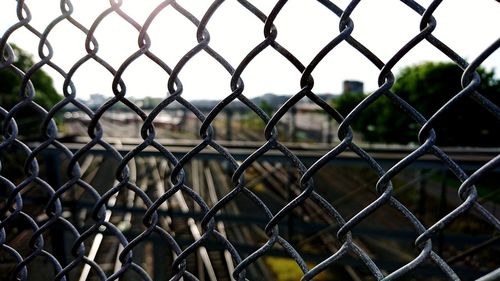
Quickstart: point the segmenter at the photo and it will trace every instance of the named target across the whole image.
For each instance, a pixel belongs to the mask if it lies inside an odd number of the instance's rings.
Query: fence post
[[[233,110],[228,108],[226,110],[226,140],[231,141],[232,139],[232,134]]]
[[[439,217],[443,217],[446,213],[447,198],[446,194],[447,186],[446,179],[447,181],[448,171],[444,170],[442,174],[442,178],[440,194],[439,209],[438,211]],[[443,231],[441,229],[438,234],[438,253],[441,257],[443,251],[444,237]]]
[[[326,121],[324,124],[326,123],[326,126],[323,126],[323,127],[324,133],[323,131],[324,142],[330,144],[333,142],[332,124],[332,120],[330,116],[328,115],[326,115]]]
[[[55,151],[51,151],[45,154],[45,172],[48,184],[56,191],[60,188],[62,180],[61,177],[61,162],[60,155]],[[67,264],[66,256],[65,233],[64,229],[57,223],[52,226],[51,237],[52,246],[54,255],[60,263],[64,266]]]
[[[427,184],[426,174],[426,170],[418,170],[417,174],[419,178],[418,191],[418,206],[417,213],[422,221],[425,215],[426,199],[427,201],[426,190],[425,191]]]
[[[291,202],[295,197],[295,195],[293,191],[292,190],[292,185],[295,180],[295,176],[292,170],[292,168],[291,164],[287,164],[287,176],[288,174],[287,181],[287,193],[288,199],[287,197],[287,202]],[[289,212],[288,217],[288,241],[292,241],[292,239],[294,231],[294,223],[293,212]]]
[[[297,109],[296,107],[292,107],[290,111],[289,128],[289,138],[288,138],[290,142],[295,142],[296,140],[296,121]]]

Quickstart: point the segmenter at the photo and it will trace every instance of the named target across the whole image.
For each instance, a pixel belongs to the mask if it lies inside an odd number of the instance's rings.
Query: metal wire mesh
[[[351,259],[362,265],[364,276],[387,280],[403,278],[429,264],[434,264],[439,270],[434,276],[456,280],[461,278],[435,250],[433,244],[439,233],[455,220],[460,220],[470,210],[498,232],[500,225],[499,219],[480,203],[475,184],[500,164],[500,154],[469,174],[435,143],[437,138],[432,125],[460,99],[471,99],[491,114],[490,118],[500,120],[500,108],[476,91],[481,82],[476,70],[500,45],[497,39],[470,63],[432,34],[438,23],[432,14],[443,1],[433,1],[427,8],[411,0],[402,1],[410,10],[421,16],[420,31],[385,62],[353,36],[354,24],[350,18],[360,1],[353,1],[343,10],[332,1],[318,0],[324,8],[340,18],[339,33],[315,55],[309,64],[305,64],[276,40],[278,30],[274,22],[287,1],[278,1],[267,16],[249,1],[239,0],[243,12],[251,14],[261,21],[264,34],[261,42],[237,65],[232,65],[216,50],[211,47],[208,25],[213,17],[224,4],[223,0],[214,1],[201,18],[197,18],[175,1],[162,1],[142,24],[121,10],[122,1],[110,1],[108,10],[103,11],[89,27],[72,18],[74,0],[60,0],[60,15],[41,30],[30,25],[31,17],[29,6],[25,1],[17,1],[17,11],[2,11],[2,13],[16,13],[18,20],[0,38],[1,53],[0,69],[9,71],[22,79],[20,94],[14,107],[6,108],[0,105],[3,133],[0,151],[11,154],[14,150],[25,158],[22,180],[17,181],[4,172],[0,177],[2,191],[0,238],[2,257],[14,263],[7,275],[14,280],[31,280],[38,275],[48,275],[47,279],[68,280],[75,276],[100,280],[115,280],[133,274],[132,280],[152,280],[150,269],[138,260],[138,246],[154,236],[174,257],[163,265],[170,268],[169,280],[197,280],[206,278],[189,271],[188,259],[194,255],[207,256],[207,244],[216,244],[225,254],[232,280],[251,279],[248,270],[278,247],[300,268],[304,280],[311,280],[329,268]],[[405,55],[425,40],[463,69],[462,90],[427,119],[411,105],[390,91],[395,80],[392,69]],[[341,43],[347,44],[380,70],[377,89],[346,116],[342,116],[314,92],[313,69]],[[371,104],[385,96],[421,126],[418,146],[388,169],[382,167],[370,154],[356,144],[350,125]],[[394,196],[393,179],[410,165],[427,155],[434,155],[448,172],[461,182],[457,193],[462,202],[430,225],[426,225]],[[279,141],[277,125],[291,108],[303,99],[309,99],[340,124],[337,133],[341,141],[315,162],[307,165],[285,144]],[[377,175],[376,198],[348,218],[318,191],[314,179],[321,169],[347,151],[351,151]],[[245,96],[242,72],[265,49],[273,49],[292,64],[300,74],[301,89],[271,116]],[[414,230],[414,244],[407,245],[417,251],[410,261],[389,271],[378,264],[363,244],[359,243],[353,230],[385,207],[394,209]],[[311,203],[320,209],[327,222],[337,230],[336,247],[322,250],[326,257],[312,266],[283,234],[280,224],[298,209]],[[237,99],[265,123],[265,142],[242,161],[237,161],[232,153],[215,138],[213,125],[228,104]],[[205,53],[226,70],[230,78],[230,92],[207,115],[183,97],[182,71],[187,64],[201,53]],[[258,160],[270,152],[279,152],[293,173],[298,174],[300,191],[289,197],[285,205],[274,211],[248,186],[247,173]],[[148,36],[148,28],[165,7],[171,7],[196,27],[197,44],[175,64],[167,64],[149,49],[154,39]],[[168,76],[168,96],[150,112],[146,112],[128,98],[123,74],[131,64],[140,58],[146,58],[158,65]],[[236,198],[242,196],[251,202],[256,210],[265,214],[265,240],[256,248],[249,251],[230,241],[219,224],[221,215]],[[177,102],[196,116],[200,123],[199,140],[191,150],[180,156],[158,140],[154,123],[158,115]],[[93,35],[101,22],[110,15],[117,15],[138,31],[138,49],[116,69],[99,55],[99,40]],[[226,175],[231,177],[226,193],[208,200],[188,177],[186,169],[205,148],[212,148],[227,164]],[[90,60],[105,68],[113,78],[112,89],[114,96],[94,111],[78,100],[77,90],[72,81],[73,75]],[[120,102],[140,118],[142,142],[134,147],[124,147],[106,140],[100,118],[111,108]],[[85,54],[66,71],[51,60],[54,52],[48,39],[55,28],[62,22],[69,23],[85,36]],[[55,116],[70,104],[88,116],[88,142],[75,149],[60,141]],[[43,67],[53,68],[64,80],[64,99],[47,111],[35,102],[36,90],[29,79]],[[84,178],[82,161],[98,147],[117,163],[113,186],[106,187],[103,192]],[[169,183],[156,195],[149,194],[137,179],[135,160],[146,151],[154,151],[161,166],[167,174]],[[14,51],[8,39],[21,30],[26,30],[38,38],[39,61],[25,72],[14,66]],[[32,108],[44,117],[39,121],[41,142],[28,145],[19,138],[16,117],[24,108]],[[66,216],[64,211],[79,212],[79,206],[67,207],[64,197],[77,192],[86,192],[93,200],[88,209],[91,225],[82,225]],[[100,240],[105,233],[119,249],[117,261],[112,270],[96,260],[90,241]],[[58,185],[42,174],[40,161],[49,157],[47,151],[51,151],[67,161],[65,168],[66,178]],[[164,220],[194,211],[202,215],[186,222],[193,231],[193,241],[182,243]],[[110,220],[113,208],[128,196],[133,198],[125,207],[122,223],[129,211],[142,219],[143,229],[133,234],[121,223]],[[51,246],[59,242],[55,236],[71,242],[70,256],[55,252]],[[36,202],[31,202],[26,192],[34,185],[47,196]],[[173,207],[167,203],[178,196],[187,198],[190,202]],[[24,250],[15,242],[23,236],[29,243]],[[360,268],[347,265],[346,269],[352,278]],[[25,209],[26,203],[45,209],[39,212]],[[8,162],[3,158],[3,168],[22,164]],[[31,265],[42,259],[45,266],[36,268]],[[150,175],[161,183],[163,175],[157,176]],[[216,272],[207,272],[210,279]],[[175,208],[184,211],[175,214]]]

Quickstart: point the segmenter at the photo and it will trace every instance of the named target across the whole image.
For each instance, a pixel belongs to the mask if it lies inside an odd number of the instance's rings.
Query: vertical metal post
[[[446,194],[447,186],[446,179],[447,181],[448,171],[443,169],[441,185],[440,197],[438,215],[439,213],[439,217],[443,217],[445,215],[446,211],[446,204],[447,198]],[[438,242],[437,240],[438,248],[438,255],[442,256],[443,250],[444,239],[444,235],[442,230],[440,230],[438,234]]]
[[[153,265],[154,263],[153,274],[154,280],[158,280],[162,281],[164,280],[168,280],[167,272],[168,266],[172,261],[168,259],[170,255],[168,246],[167,246],[162,239],[154,239],[152,242],[154,243],[153,252],[154,258]]]
[[[330,116],[328,114],[327,116],[327,126],[326,139],[326,143],[331,144],[333,141],[332,124],[332,120]]]
[[[296,140],[296,121],[297,109],[296,107],[292,107],[290,111],[289,130],[289,139],[291,142],[295,142]]]
[[[232,109],[227,108],[225,111],[226,111],[226,140],[231,141],[232,139],[232,125],[233,113]]]
[[[181,117],[179,122],[179,126],[178,127],[180,131],[185,131],[190,130],[187,128],[188,112],[186,108],[182,108],[184,109],[181,109]]]
[[[417,214],[422,221],[425,215],[425,206],[427,198],[426,197],[426,193],[425,188],[426,190],[427,180],[425,176],[426,172],[427,171],[422,169],[417,172],[418,174],[419,180],[418,193],[419,191],[418,198],[418,205]]]
[[[290,164],[288,164],[287,167],[287,173],[288,177],[287,181],[287,189],[288,195],[287,202],[289,202],[295,198],[295,197],[292,190],[292,184],[293,184],[295,180],[295,176],[294,175],[293,170]],[[293,212],[288,213],[288,241],[292,242],[292,239],[294,231],[294,227]]]
[[[62,181],[61,176],[61,161],[58,152],[50,152],[45,154],[46,176],[47,182],[55,191],[59,189]],[[58,224],[52,225],[51,234],[51,239],[53,252],[52,252],[61,265],[64,266],[67,264],[66,256],[65,237],[64,229]]]

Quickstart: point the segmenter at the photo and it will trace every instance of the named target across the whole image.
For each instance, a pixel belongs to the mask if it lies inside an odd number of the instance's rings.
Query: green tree
[[[51,77],[42,70],[37,70],[30,78],[35,90],[34,102],[48,110],[63,98],[55,90]],[[0,104],[4,109],[9,110],[23,99],[21,96],[21,79],[12,69],[4,68],[0,70]],[[40,121],[43,117],[31,107],[26,107],[16,114],[15,119],[19,128],[19,136],[26,138],[34,138],[40,134]],[[14,65],[25,72],[34,64],[33,58],[23,50],[12,44],[15,56]]]
[[[339,96],[334,99],[333,102],[334,107],[345,117],[351,110],[365,98],[365,94],[360,92],[345,92]]]
[[[262,100],[259,105],[260,109],[261,108],[270,118],[274,112],[274,108],[273,107],[268,101],[264,100]]]
[[[428,62],[419,65],[408,67],[402,70],[391,90],[419,111],[424,117],[429,118],[450,99],[462,90],[461,82],[462,69],[451,63],[442,63]],[[467,96],[451,107],[433,126],[437,135],[437,144],[443,146],[498,146],[500,137],[499,120]],[[352,125],[355,130],[359,131],[367,142],[408,144],[418,142],[418,132],[421,127],[399,108],[390,101],[387,97],[383,96],[367,108]],[[493,71],[487,71],[479,69],[481,84],[477,90],[495,104],[500,105],[500,81],[496,79]],[[359,102],[359,95],[354,98],[347,96],[336,101],[338,107],[342,114],[349,111]]]

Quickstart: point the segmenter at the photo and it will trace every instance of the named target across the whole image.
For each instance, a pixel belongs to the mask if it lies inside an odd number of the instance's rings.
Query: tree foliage
[[[452,63],[440,63],[429,62],[409,67],[402,70],[391,89],[396,94],[418,110],[425,118],[429,118],[450,99],[462,90],[461,82],[462,70]],[[433,126],[437,135],[437,145],[446,146],[498,146],[500,138],[499,121],[495,117],[469,97],[465,97],[452,106]],[[383,96],[365,110],[353,123],[352,127],[363,135],[364,139],[369,142],[406,144],[418,142],[418,132],[422,127],[385,96]],[[478,72],[481,78],[481,83],[477,91],[494,103],[500,106],[500,81],[496,79],[493,71],[486,71],[480,68]],[[339,97],[336,103],[337,108],[344,116],[358,104],[365,96],[358,94],[347,93]]]
[[[7,110],[9,110],[24,99],[24,91],[21,90],[22,78],[11,69],[4,68],[0,70],[0,106]],[[35,90],[34,102],[48,110],[63,98],[54,89],[52,78],[46,73],[40,69],[33,73],[30,78]],[[40,134],[39,130],[40,118],[44,118],[30,105],[25,107],[14,116],[19,128],[19,135],[28,138],[32,138]],[[12,45],[15,55],[14,66],[25,72],[34,65],[33,58],[23,50],[16,46]]]

